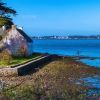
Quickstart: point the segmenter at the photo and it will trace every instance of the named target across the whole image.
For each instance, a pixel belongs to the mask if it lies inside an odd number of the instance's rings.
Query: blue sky
[[[15,24],[19,26],[23,26],[25,31],[30,35],[34,36],[41,35],[67,35],[68,33],[72,35],[77,35],[75,34],[82,35],[99,34],[100,34],[100,0],[3,0],[8,4],[6,5],[10,6],[16,10],[17,10],[18,14],[14,19]]]

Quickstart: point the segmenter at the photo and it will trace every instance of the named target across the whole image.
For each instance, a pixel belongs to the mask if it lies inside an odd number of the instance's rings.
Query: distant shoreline
[[[74,40],[83,39],[81,40],[88,39],[98,39],[96,40],[100,39],[100,35],[92,35],[90,36],[33,36],[32,39],[52,39],[65,40]]]
[[[33,38],[31,39],[38,40],[100,40],[100,39],[37,39]]]

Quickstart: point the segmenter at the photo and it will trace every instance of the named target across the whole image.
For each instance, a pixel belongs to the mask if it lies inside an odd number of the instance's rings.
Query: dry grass
[[[5,77],[0,77],[1,78],[8,84],[7,90],[8,89],[10,88],[10,90],[6,91],[4,91],[4,94],[1,94],[7,98],[12,98],[20,100],[23,98],[26,100],[29,98],[29,100],[38,100],[42,98],[42,100],[82,100],[85,95],[86,97],[86,92],[83,92],[89,89],[86,87],[75,85],[75,80],[77,80],[79,78],[85,77],[89,75],[93,75],[97,74],[100,75],[100,69],[89,67],[82,64],[78,62],[73,61],[72,59],[66,58],[64,59],[59,59],[50,63],[43,68],[41,69],[37,72],[32,75],[19,77],[9,77],[9,79]]]

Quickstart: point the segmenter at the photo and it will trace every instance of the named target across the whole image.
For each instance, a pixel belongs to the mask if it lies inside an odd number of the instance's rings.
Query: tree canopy
[[[12,25],[13,24],[12,20],[11,15],[16,15],[17,12],[13,9],[7,6],[6,3],[5,3],[1,0],[0,1],[0,26],[7,25]]]

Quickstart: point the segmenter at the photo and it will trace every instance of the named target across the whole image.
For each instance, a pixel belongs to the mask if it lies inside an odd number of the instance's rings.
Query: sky
[[[18,26],[20,26],[31,36],[39,36],[46,35],[44,36],[51,35],[62,35],[64,36],[69,34],[70,35],[95,35],[100,34],[100,0],[4,0],[7,4],[7,6],[9,6],[15,9],[16,10],[18,15],[14,17],[13,18],[14,23]]]

